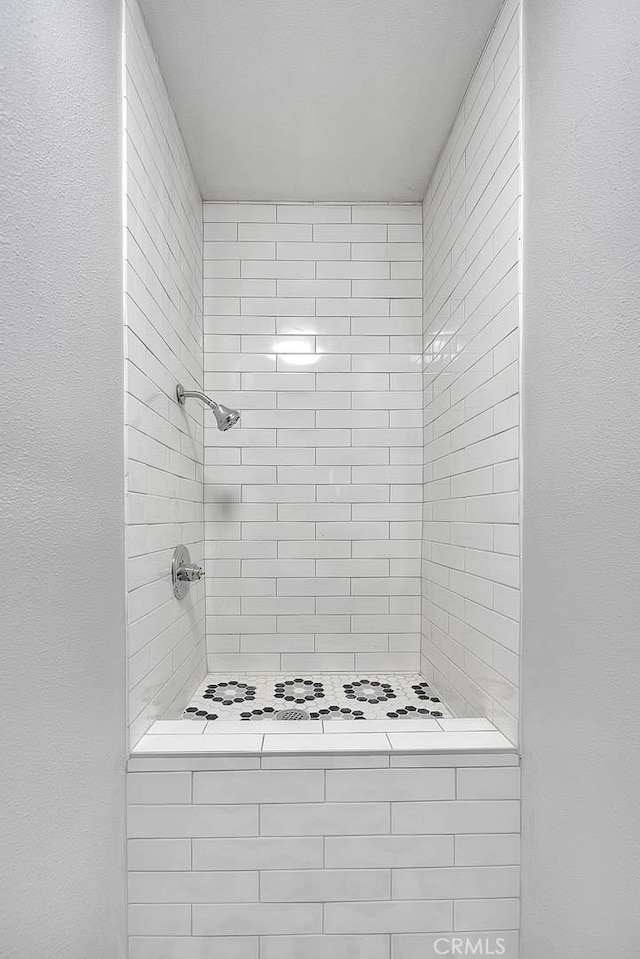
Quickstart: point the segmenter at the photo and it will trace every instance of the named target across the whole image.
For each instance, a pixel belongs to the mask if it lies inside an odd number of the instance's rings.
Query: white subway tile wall
[[[413,671],[419,666],[419,638],[422,436],[421,316],[422,312],[422,210],[420,204],[204,203],[204,387],[211,395],[242,411],[241,426],[220,434],[210,416],[205,419],[205,510],[208,668],[212,671]]]
[[[522,205],[520,155],[521,122],[520,11],[518,0],[507,0],[479,63],[429,185],[423,205],[424,253],[424,501],[421,672],[434,684],[452,710],[460,716],[488,716],[513,742],[517,739],[520,611],[519,330],[522,291],[520,278]]]
[[[292,768],[266,766],[267,757],[244,760],[251,768],[129,773],[129,844],[130,959],[193,959],[214,954],[233,959],[317,957],[321,959],[416,959],[439,954],[434,945],[438,938],[460,936],[502,938],[505,959],[517,959],[519,876],[519,770],[516,766],[392,768],[390,756],[376,755],[337,768],[322,758],[319,768],[309,768],[305,757],[291,757]]]
[[[202,390],[202,202],[169,100],[136,0],[128,0],[125,9],[125,212],[126,500],[126,541],[127,559],[129,715],[131,744],[135,743],[154,720],[185,705],[205,671],[204,620],[204,589],[196,588],[179,604],[174,600],[168,575],[173,548],[181,542],[187,544],[195,560],[203,558],[203,408],[197,403],[181,408],[175,401],[175,383]]]

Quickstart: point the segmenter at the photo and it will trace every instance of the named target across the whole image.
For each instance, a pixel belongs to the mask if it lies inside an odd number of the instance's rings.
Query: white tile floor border
[[[341,722],[289,724],[285,733],[281,722],[262,722],[256,732],[248,732],[246,723],[156,722],[131,752],[132,758],[153,757],[202,757],[220,755],[308,754],[373,753],[435,753],[441,755],[448,753],[503,753],[515,755],[515,746],[487,720],[477,719],[398,721],[393,720],[365,723]]]

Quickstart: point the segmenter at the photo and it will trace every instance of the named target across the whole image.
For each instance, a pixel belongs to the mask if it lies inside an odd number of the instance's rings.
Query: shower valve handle
[[[191,584],[202,580],[205,575],[204,569],[196,563],[192,563],[187,546],[181,545],[174,550],[171,566],[171,581],[175,597],[181,601],[187,594],[190,588]]]
[[[201,580],[205,575],[204,569],[196,564],[192,565],[180,565],[177,571],[177,579],[183,582],[193,582]]]

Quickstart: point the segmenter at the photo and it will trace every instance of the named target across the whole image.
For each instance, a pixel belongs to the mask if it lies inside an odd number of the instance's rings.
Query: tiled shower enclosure
[[[421,203],[203,202],[137,1],[127,0],[125,28],[126,366],[129,725],[129,883],[131,959],[425,959],[442,936],[464,935],[503,945],[506,959],[517,958],[519,822],[518,728],[520,588],[519,350],[521,297],[520,8],[517,0],[505,0]],[[176,544],[185,543],[208,575],[179,604],[170,592],[167,573]],[[177,382],[242,411],[241,424],[223,434],[198,402],[176,403]],[[281,709],[305,712],[309,722],[271,723]]]

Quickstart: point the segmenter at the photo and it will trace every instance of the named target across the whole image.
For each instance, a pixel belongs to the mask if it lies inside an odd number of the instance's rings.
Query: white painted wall
[[[507,0],[481,57],[427,191],[424,202],[424,489],[422,670],[458,715],[487,716],[513,741],[517,740],[520,600],[519,411],[519,354],[521,202],[520,165],[520,9],[517,0]]]
[[[184,542],[196,563],[203,559],[203,404],[193,399],[182,408],[174,398],[177,381],[187,389],[202,390],[202,201],[137,1],[129,0],[125,6],[125,80],[126,236],[125,259],[126,447],[127,451],[126,524],[128,607],[128,670],[130,743],[135,743],[154,719],[182,709],[205,672],[204,628],[204,586],[196,583],[180,603],[173,596],[169,572],[174,546]]]
[[[635,0],[570,4],[540,0],[525,5],[525,48],[524,577],[523,652],[524,884],[523,959],[570,959],[637,955],[640,908],[637,880],[640,872],[640,696],[640,546],[640,401],[639,397],[640,209],[640,8]]]
[[[210,670],[417,670],[419,662],[419,560],[421,525],[421,376],[420,372],[421,276],[421,208],[419,204],[251,204],[205,203],[204,311],[205,315],[205,389],[215,398],[242,411],[241,426],[220,434],[211,415],[205,421],[205,470],[208,640]]]
[[[0,954],[6,959],[46,956],[50,959],[115,959],[124,955],[124,827],[125,661],[122,420],[123,410],[121,198],[120,187],[120,8],[116,0],[9,0],[3,4],[1,37],[0,140],[2,178],[0,300],[2,304],[0,363],[4,400],[1,433],[3,584],[0,653],[0,808]]]

